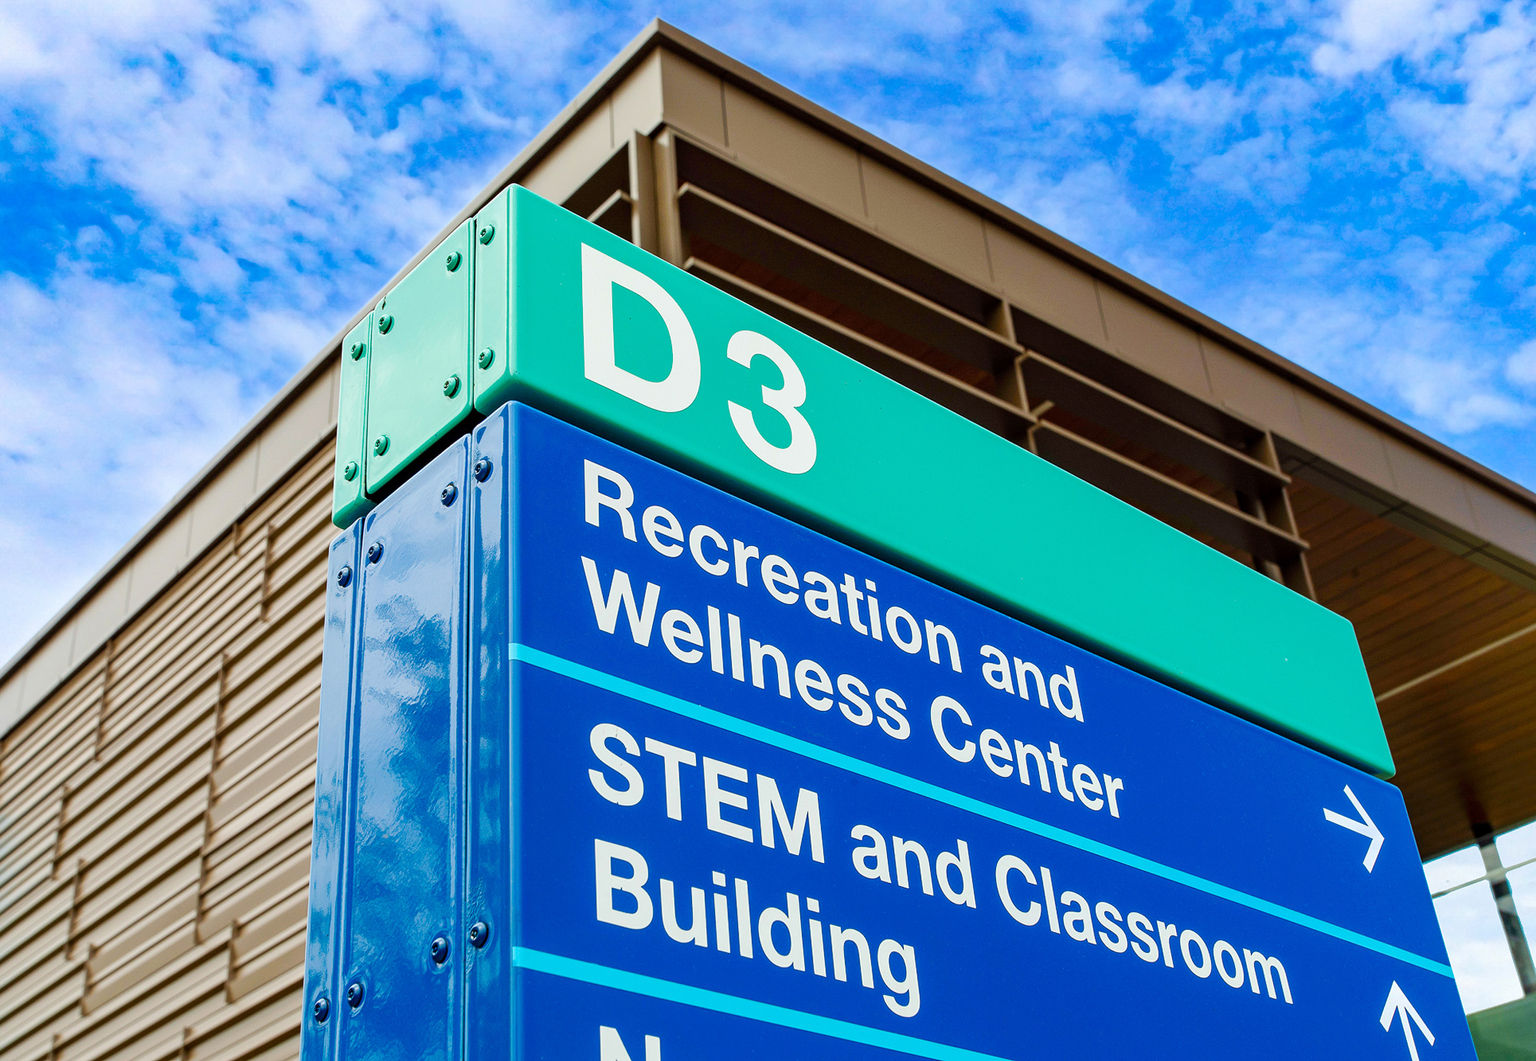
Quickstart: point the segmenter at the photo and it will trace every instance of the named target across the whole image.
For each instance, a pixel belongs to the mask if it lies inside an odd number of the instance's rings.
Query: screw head
[[[354,981],[346,988],[346,999],[348,1003],[354,1010],[360,1007],[364,999],[365,992],[363,986],[360,981]]]
[[[387,334],[393,326],[394,320],[392,315],[386,314],[378,318],[377,325],[380,334]]]
[[[477,921],[470,926],[468,934],[469,942],[476,948],[484,947],[489,937],[490,929],[487,923],[483,921]]]
[[[449,946],[447,939],[442,936],[438,936],[431,941],[430,948],[430,954],[433,962],[440,965],[445,962],[448,956]]]
[[[480,244],[487,245],[492,242],[495,232],[495,228],[493,224],[488,223],[480,227],[477,238]]]
[[[381,456],[385,454],[389,447],[389,439],[387,435],[381,435],[375,439],[373,449],[376,455]]]
[[[366,351],[366,344],[362,342],[355,342],[350,347],[349,352],[352,360],[360,360]]]
[[[344,480],[351,481],[355,479],[359,471],[359,467],[356,461],[349,461],[343,466],[342,473]]]
[[[458,375],[454,374],[446,378],[443,383],[442,388],[443,394],[447,397],[451,398],[455,396],[459,390],[461,382]]]
[[[460,264],[462,259],[461,253],[455,250],[448,253],[445,259],[445,266],[448,272],[452,272],[456,271]]]
[[[493,348],[487,347],[480,351],[477,359],[477,363],[481,369],[488,369],[494,361],[495,353]]]
[[[486,481],[490,475],[493,468],[492,462],[487,458],[482,457],[473,464],[473,474],[476,480],[480,482]]]
[[[312,1008],[315,1020],[319,1023],[325,1023],[329,1015],[330,1005],[328,998],[323,995],[315,999]]]
[[[342,588],[347,587],[350,583],[353,573],[350,566],[343,566],[337,572],[335,577],[337,585]]]
[[[452,505],[457,495],[457,486],[453,483],[448,483],[442,490],[440,496],[442,505],[446,507]]]
[[[376,541],[370,544],[366,552],[367,561],[371,564],[377,564],[382,556],[383,548],[381,541]]]

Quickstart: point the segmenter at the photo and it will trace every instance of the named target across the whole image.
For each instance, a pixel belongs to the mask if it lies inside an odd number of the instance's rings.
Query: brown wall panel
[[[0,743],[0,1060],[108,1058],[292,1058],[297,1056],[323,609],[325,550],[332,532],[328,520],[329,462],[323,448],[300,462],[240,523],[217,532],[214,543]]]

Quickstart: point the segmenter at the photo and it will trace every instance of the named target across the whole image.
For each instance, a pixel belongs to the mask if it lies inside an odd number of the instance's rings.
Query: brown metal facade
[[[0,779],[0,1058],[241,1057],[296,1056],[306,904],[331,464],[329,452],[317,451],[185,570],[6,737]]]
[[[633,44],[459,219],[515,179],[1344,614],[1356,624],[1424,854],[1469,843],[1477,822],[1502,830],[1536,814],[1536,498],[670,28],[656,25]],[[337,347],[334,341],[0,676],[0,1059],[131,1057],[259,1058],[296,1056],[313,772]],[[1009,549],[1008,528],[955,528],[983,550]]]

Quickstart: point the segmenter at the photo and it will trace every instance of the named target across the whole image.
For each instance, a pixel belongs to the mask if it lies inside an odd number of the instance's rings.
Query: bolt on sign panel
[[[333,479],[333,519],[341,526],[349,525],[368,511],[373,505],[365,494],[366,436],[366,408],[370,346],[373,318],[371,313],[349,331],[343,340],[339,388],[339,407],[345,414],[338,419],[335,468]]]
[[[482,414],[513,398],[530,402],[1036,623],[1384,777],[1393,764],[1352,628],[1345,619],[603,230],[518,187],[509,188],[423,262],[374,311],[364,400],[358,407],[354,374],[343,379],[340,438],[351,446],[362,438],[370,499],[458,422],[467,393]],[[457,276],[474,273],[473,327],[468,346],[449,309],[466,308]],[[470,385],[446,399],[440,381],[458,365]],[[443,262],[462,245],[473,259],[449,274]],[[338,450],[338,498],[348,463],[359,457]],[[336,509],[340,525],[357,514],[359,502]],[[417,316],[445,329],[428,336]],[[381,335],[385,309],[396,319]]]
[[[308,999],[305,1056],[390,1057],[460,1057],[458,1024],[450,1017],[458,1006],[459,978],[448,960],[460,944],[463,755],[465,615],[463,503],[442,485],[463,482],[467,437],[433,460],[424,472],[439,486],[430,494],[403,488],[384,506],[355,523],[332,547],[321,708],[326,732],[319,754],[306,973],[328,984]],[[344,896],[345,917],[335,917],[337,894]]]
[[[341,526],[365,512],[385,489],[439,441],[464,422],[471,412],[470,331],[473,288],[473,262],[470,252],[470,226],[466,223],[444,240],[380,300],[367,317],[349,332],[343,343],[336,466],[334,478],[333,517]]]
[[[413,1057],[711,1058],[828,1057],[1213,1056],[1474,1057],[1400,794],[1390,784],[517,402],[414,475],[333,549],[306,1001],[306,1058]]]

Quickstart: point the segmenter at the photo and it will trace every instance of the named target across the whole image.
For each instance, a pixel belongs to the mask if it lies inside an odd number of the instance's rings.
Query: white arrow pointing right
[[[1375,824],[1349,786],[1345,785],[1343,789],[1344,793],[1360,816],[1359,820],[1349,818],[1338,812],[1325,808],[1323,812],[1326,820],[1367,838],[1371,841],[1362,862],[1368,873],[1372,872],[1384,840],[1384,836]]]
[[[1409,1001],[1398,983],[1394,980],[1380,1018],[1380,1023],[1384,1030],[1389,1030],[1395,1015],[1402,1026],[1410,1057],[1414,1061],[1420,1061],[1412,1028],[1415,1024],[1429,1045],[1433,1045],[1435,1040],[1434,1036]]]

